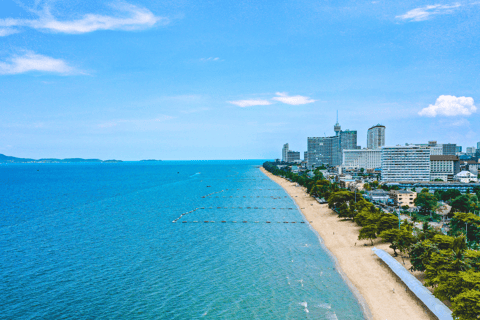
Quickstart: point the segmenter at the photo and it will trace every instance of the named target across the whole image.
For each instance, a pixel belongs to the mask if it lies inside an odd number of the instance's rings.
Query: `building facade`
[[[287,156],[289,149],[289,144],[287,143],[283,145],[282,152],[282,161],[287,162]]]
[[[381,149],[360,149],[352,150],[346,149],[348,150],[343,150],[343,156],[342,167],[350,169],[358,169],[362,168],[367,169],[372,169],[381,168]]]
[[[446,155],[431,155],[430,158],[431,169],[430,172],[430,181],[438,181],[438,179],[444,181],[453,181],[454,176],[460,171],[460,162],[458,156]]]
[[[473,174],[477,176],[478,176],[479,173],[480,163],[476,161],[466,161],[465,164],[465,169],[472,173]]]
[[[475,156],[476,152],[476,148],[474,147],[467,147],[466,150],[466,154],[471,156]]]
[[[443,148],[439,146],[433,146],[429,147],[431,152],[430,154],[433,155],[443,155]]]
[[[287,154],[287,158],[286,162],[290,162],[289,163],[297,161],[301,161],[300,156],[300,152],[294,151],[288,151]]]
[[[463,171],[454,176],[454,180],[463,183],[477,183],[478,181],[477,175],[473,174],[469,171]]]
[[[456,144],[452,144],[451,143],[447,144],[443,144],[441,145],[443,149],[443,155],[456,155]]]
[[[382,124],[378,124],[368,129],[367,134],[367,149],[378,149],[384,146],[385,146],[385,126],[381,125]]]
[[[381,164],[381,180],[386,182],[405,181],[430,181],[430,150],[428,147],[410,146],[396,146],[392,147],[382,147]]]
[[[394,202],[396,206],[400,207],[404,206],[413,207],[415,206],[414,202],[417,196],[417,193],[415,192],[403,190],[390,190],[390,195]]]
[[[428,181],[421,182],[404,181],[398,182],[387,183],[387,186],[397,186],[402,189],[406,188],[408,190],[416,191],[420,191],[424,188],[427,188],[432,193],[437,190],[443,190],[443,191],[456,189],[463,193],[468,192],[466,191],[473,192],[474,187],[480,187],[480,183],[464,183],[453,181],[455,182],[440,182]]]
[[[334,127],[336,135],[328,137],[307,137],[307,154],[308,158],[307,163],[308,168],[314,168],[322,165],[338,166],[342,164],[343,154],[343,150],[348,149],[357,149],[357,131],[348,130],[342,131],[340,126],[337,121]]]

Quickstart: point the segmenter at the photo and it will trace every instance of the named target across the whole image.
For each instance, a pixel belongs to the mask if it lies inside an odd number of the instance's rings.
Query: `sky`
[[[307,137],[332,136],[338,110],[341,129],[358,130],[358,144],[365,148],[367,128],[379,123],[386,126],[386,144],[425,143],[430,140],[470,147],[480,142],[480,116],[476,103],[480,103],[480,1],[317,1],[311,0],[271,1],[235,0],[164,0],[91,1],[69,0],[1,0],[0,8],[0,153],[12,156],[35,158],[50,157],[63,158],[74,157],[129,160],[152,159],[173,160],[236,159],[271,159],[281,157],[282,144],[289,143],[290,149],[303,152],[307,147]]]

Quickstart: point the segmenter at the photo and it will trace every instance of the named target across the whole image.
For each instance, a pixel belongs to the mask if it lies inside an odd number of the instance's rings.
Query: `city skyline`
[[[278,147],[288,142],[294,150],[307,151],[307,137],[331,136],[337,109],[342,129],[358,130],[358,145],[366,147],[367,129],[378,123],[386,126],[388,131],[385,145],[425,142],[431,140],[472,148],[480,141],[479,116],[475,103],[478,99],[479,4],[474,1],[446,2],[417,1],[397,3],[343,1],[333,4],[300,1],[283,2],[195,2],[186,0],[164,3],[147,0],[85,3],[80,1],[4,0],[0,14],[0,103],[2,114],[0,121],[0,153],[25,158],[67,158],[74,157],[129,160],[152,159],[273,159],[278,157]]]

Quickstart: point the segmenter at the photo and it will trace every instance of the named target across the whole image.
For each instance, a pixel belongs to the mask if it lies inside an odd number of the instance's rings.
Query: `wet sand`
[[[409,320],[424,319],[437,319],[426,310],[413,294],[406,290],[405,286],[373,252],[370,240],[358,240],[358,235],[360,228],[354,222],[341,219],[325,204],[320,204],[313,198],[306,193],[306,189],[281,177],[275,176],[261,167],[261,171],[284,189],[296,202],[305,217],[319,234],[325,245],[335,257],[341,270],[361,296],[359,300],[365,302],[373,320],[382,320],[405,319]],[[377,239],[374,243],[375,247],[382,249],[393,255],[393,250],[389,248],[388,244],[382,243]]]

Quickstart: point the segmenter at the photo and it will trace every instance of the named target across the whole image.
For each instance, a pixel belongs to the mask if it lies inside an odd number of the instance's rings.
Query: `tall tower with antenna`
[[[334,127],[334,130],[337,137],[341,131],[341,127],[338,121],[338,109],[337,111],[337,121]]]

